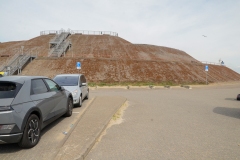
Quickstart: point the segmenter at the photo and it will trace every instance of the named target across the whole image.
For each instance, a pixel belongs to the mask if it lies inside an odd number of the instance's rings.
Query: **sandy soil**
[[[53,78],[56,74],[69,73],[81,73],[86,75],[88,81],[95,82],[168,82],[180,84],[183,83],[205,83],[206,79],[206,73],[204,70],[205,64],[201,63],[186,53],[180,50],[171,48],[142,44],[133,44],[119,37],[104,35],[72,35],[67,38],[72,41],[72,46],[68,51],[64,57],[56,58],[48,58],[49,43],[50,39],[54,37],[54,35],[44,35],[25,41],[0,43],[0,55],[10,54],[10,57],[16,53],[22,52],[19,49],[24,45],[24,53],[27,52],[34,54],[38,53],[38,58],[37,58],[26,66],[22,72],[22,75],[41,75]],[[211,83],[234,81],[240,81],[240,75],[232,70],[224,66],[213,65],[209,65],[208,80]],[[81,62],[82,66],[81,70],[76,70],[76,62]],[[7,57],[0,57],[0,63],[8,60]]]

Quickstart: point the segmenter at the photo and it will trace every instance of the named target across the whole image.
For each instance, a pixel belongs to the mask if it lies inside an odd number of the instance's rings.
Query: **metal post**
[[[207,79],[207,71],[206,74],[206,86],[208,84]]]
[[[73,56],[72,44],[71,44],[70,48],[72,53],[72,58]]]
[[[24,46],[21,46],[22,52],[22,56],[23,54],[23,52]]]

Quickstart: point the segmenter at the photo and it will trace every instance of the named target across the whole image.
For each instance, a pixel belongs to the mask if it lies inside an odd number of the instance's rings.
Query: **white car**
[[[73,104],[77,106],[82,106],[82,103],[83,99],[88,99],[89,97],[89,90],[87,82],[85,76],[82,74],[59,74],[61,75],[56,75],[56,76],[53,80],[59,85],[63,87],[67,90],[71,92],[73,97]]]

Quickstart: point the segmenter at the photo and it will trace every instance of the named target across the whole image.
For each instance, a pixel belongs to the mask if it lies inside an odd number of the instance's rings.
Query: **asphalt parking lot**
[[[78,120],[87,108],[90,102],[91,104],[92,99],[88,99],[90,100],[85,100],[82,107],[75,107],[73,111],[73,113],[71,117],[62,117],[51,124],[42,130],[41,137],[41,138],[38,144],[34,148],[28,149],[22,149],[16,144],[4,144],[0,145],[0,159],[3,160],[15,160],[13,159],[20,160],[29,160],[54,159],[62,145],[64,144],[69,135],[68,133],[73,129],[76,124]]]
[[[193,89],[174,88],[172,89],[152,89],[114,90],[108,89],[93,91],[92,96],[105,95],[123,95],[129,99],[129,105],[123,115],[123,122],[118,125],[114,125],[108,129],[105,134],[91,151],[86,158],[88,160],[109,160],[116,159],[120,160],[141,159],[192,159],[240,159],[240,101],[236,101],[236,96],[240,91],[240,85],[230,85],[226,86],[198,87],[192,87]]]
[[[62,118],[52,124],[43,130],[42,137],[38,145],[31,149],[21,149],[15,144],[0,145],[0,159],[54,159],[60,148],[68,138],[67,134],[90,104],[92,99],[99,96],[119,96],[126,97],[129,103],[122,116],[123,120],[120,124],[110,126],[89,153],[85,159],[90,160],[108,160],[117,159],[121,160],[136,159],[240,159],[240,101],[236,101],[236,95],[240,93],[240,85],[228,85],[226,86],[200,87],[191,87],[194,89],[186,89],[178,87],[170,89],[161,88],[151,89],[147,88],[133,89],[112,89],[108,88],[91,90],[89,100],[84,102],[82,108],[75,108],[73,116],[69,118]]]

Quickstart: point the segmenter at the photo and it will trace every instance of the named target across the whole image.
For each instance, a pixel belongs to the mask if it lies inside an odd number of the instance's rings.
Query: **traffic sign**
[[[78,62],[76,64],[77,69],[81,69],[81,64],[82,63]]]
[[[205,71],[208,71],[208,65],[205,66]]]

